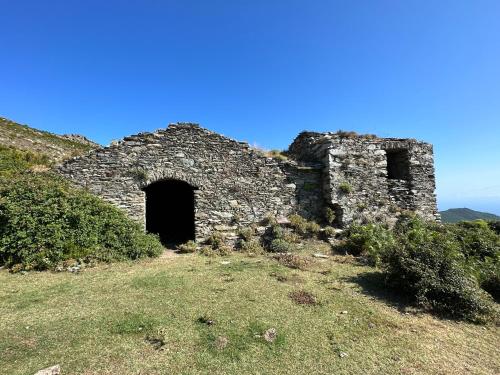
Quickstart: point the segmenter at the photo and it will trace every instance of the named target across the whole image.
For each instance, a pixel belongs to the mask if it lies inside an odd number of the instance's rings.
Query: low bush
[[[210,248],[217,255],[225,256],[230,254],[232,252],[232,248],[226,243],[226,238],[224,234],[220,232],[213,232],[210,236],[206,241]],[[209,251],[205,252],[209,253]]]
[[[327,239],[331,238],[336,236],[337,232],[335,228],[330,226],[326,226],[323,231],[324,237]]]
[[[491,311],[491,299],[480,287],[487,291],[498,300],[500,252],[498,235],[484,222],[466,223],[455,225],[443,225],[431,222],[427,222],[412,214],[406,214],[401,216],[393,230],[377,224],[355,225],[345,232],[345,238],[341,248],[354,255],[364,255],[372,264],[380,266],[385,273],[388,284],[406,294],[422,307],[455,318],[474,321],[484,319]]]
[[[369,224],[365,225],[353,225],[344,233],[345,241],[337,247],[338,250],[342,250],[352,255],[363,255],[372,265],[379,266],[385,253],[393,248],[396,243],[393,233],[385,227],[379,224]]]
[[[337,218],[335,211],[330,207],[326,207],[325,210],[325,219],[328,225],[333,225],[335,222]]]
[[[463,222],[456,224],[451,224],[446,226],[447,230],[452,233],[459,245],[461,253],[464,259],[462,260],[463,267],[466,271],[476,277],[481,287],[489,293],[498,301],[500,300],[500,236],[489,223],[481,220],[470,222]]]
[[[248,255],[256,255],[263,254],[264,250],[261,244],[259,239],[254,238],[247,241],[248,240],[241,240],[240,245],[240,250]]]
[[[251,227],[244,227],[240,228],[238,233],[241,239],[245,240],[246,241],[250,241],[255,235],[255,228]]]
[[[198,248],[197,243],[191,240],[183,244],[178,245],[177,248],[178,252],[181,253],[193,253],[197,251]]]
[[[304,238],[308,238],[317,236],[321,230],[321,226],[313,221],[308,221],[300,215],[294,214],[288,217],[290,225],[297,234]]]
[[[38,165],[49,166],[50,162],[49,158],[45,155],[28,151],[20,150],[13,148],[0,145],[0,176],[4,174],[5,178],[9,174],[23,171],[30,168]]]
[[[272,240],[270,244],[269,249],[271,252],[280,253],[286,253],[291,251],[292,249],[292,245],[287,241],[283,239],[279,238],[276,238]]]
[[[454,318],[474,321],[479,320],[490,312],[490,305],[488,300],[480,289],[476,280],[465,272],[461,265],[461,256],[458,243],[450,233],[434,224],[429,224],[416,217],[400,222],[395,229],[398,233],[398,244],[384,254],[384,267],[390,284],[404,292],[414,299],[417,304],[423,307]]]
[[[73,188],[60,178],[46,173],[29,173],[25,172],[0,180],[0,265],[11,267],[19,263],[23,269],[34,269],[38,270],[54,268],[58,263],[66,259],[92,259],[103,261],[134,259],[149,256],[157,256],[164,250],[156,236],[143,233],[141,225],[131,220],[121,211],[86,191]]]
[[[491,229],[498,235],[500,235],[500,221],[489,221],[488,224],[490,228]]]

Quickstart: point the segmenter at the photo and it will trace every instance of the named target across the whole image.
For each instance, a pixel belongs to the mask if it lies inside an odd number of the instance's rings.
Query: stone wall
[[[126,211],[132,218],[145,223],[145,188],[155,182],[165,180],[178,180],[186,182],[195,190],[195,237],[198,241],[208,237],[213,230],[235,232],[238,227],[261,221],[268,213],[279,217],[295,213],[318,222],[324,221],[327,206],[336,212],[338,226],[344,226],[354,222],[365,222],[370,220],[393,221],[401,211],[408,210],[415,211],[427,219],[439,219],[436,208],[432,145],[410,139],[380,138],[372,136],[359,136],[348,133],[300,133],[288,150],[289,161],[266,157],[263,152],[200,127],[195,124],[178,123],[152,133],[142,133],[128,137],[108,147],[91,151],[88,155],[72,159],[57,167],[60,173]]]
[[[323,193],[326,204],[336,211],[340,225],[347,225],[354,222],[361,223],[372,220],[381,221],[394,221],[400,212],[407,210],[414,211],[425,218],[433,220],[439,219],[436,206],[433,155],[432,145],[411,139],[379,138],[372,136],[359,136],[352,133],[322,133],[304,132],[299,135],[289,148],[289,155],[300,161],[317,162],[323,164]],[[389,170],[393,171],[390,175]]]
[[[303,167],[295,163],[265,157],[260,151],[250,148],[248,144],[232,140],[193,124],[179,123],[153,133],[142,133],[129,137],[108,147],[92,151],[86,156],[73,158],[57,168],[60,173],[126,211],[133,218],[144,223],[145,217],[145,194],[143,189],[150,184],[160,180],[171,179],[185,181],[195,188],[195,215],[196,239],[200,240],[207,237],[213,229],[228,231],[262,220],[267,214],[286,216],[293,212],[299,212],[312,218],[322,205],[319,172],[312,167]]]

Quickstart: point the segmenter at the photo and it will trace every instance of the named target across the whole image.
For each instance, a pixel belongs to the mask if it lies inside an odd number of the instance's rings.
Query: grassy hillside
[[[379,271],[356,262],[353,257],[337,256],[321,259],[310,257],[313,252],[330,253],[326,244],[309,243],[302,255],[311,262],[302,270],[291,269],[266,256],[246,257],[237,253],[227,257],[209,258],[194,254],[101,266],[78,273],[31,273],[24,275],[0,271],[0,354],[3,372],[7,374],[31,374],[50,365],[60,364],[64,374],[378,374],[494,374],[500,372],[499,328],[442,320],[407,307],[400,298],[387,292]],[[312,294],[312,299],[292,299],[293,293],[303,291]],[[276,339],[267,341],[263,334],[272,327],[277,331]]]
[[[462,221],[485,220],[494,220],[492,221],[500,220],[500,216],[488,213],[476,211],[466,208],[453,208],[455,209],[450,209],[440,212],[441,216],[442,222],[447,223],[456,223]]]
[[[0,145],[9,148],[14,148],[18,150],[22,150],[46,156],[50,162],[56,163],[71,157],[84,154],[90,150],[99,147],[99,145],[90,141],[85,138],[72,135],[64,136],[58,135],[48,132],[35,129],[28,126],[19,124],[4,118],[0,117]]]

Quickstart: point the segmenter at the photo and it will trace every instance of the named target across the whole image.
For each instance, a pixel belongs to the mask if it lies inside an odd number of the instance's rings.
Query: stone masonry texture
[[[123,209],[131,217],[145,224],[145,188],[154,182],[172,179],[187,182],[195,191],[195,240],[202,241],[214,231],[234,232],[237,228],[260,222],[268,215],[283,217],[295,213],[324,224],[326,208],[331,208],[336,215],[335,225],[341,227],[354,223],[373,221],[393,221],[401,211],[413,211],[428,219],[439,219],[436,207],[433,150],[430,144],[408,139],[382,138],[354,135],[350,133],[325,133],[303,132],[295,140],[288,150],[288,161],[272,158],[242,142],[235,141],[190,123],[178,123],[152,133],[142,133],[128,137],[107,147],[90,151],[87,155],[73,158],[58,166],[58,171],[75,183]]]

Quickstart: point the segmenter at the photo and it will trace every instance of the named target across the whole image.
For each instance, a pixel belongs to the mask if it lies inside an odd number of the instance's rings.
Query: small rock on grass
[[[322,258],[326,259],[330,257],[329,256],[324,254],[318,253],[316,253],[312,255],[313,257],[318,258]]]
[[[269,329],[265,331],[263,336],[265,340],[266,341],[270,343],[274,342],[276,340],[277,336],[277,330],[274,328],[269,328]]]
[[[60,365],[56,365],[51,367],[43,369],[34,374],[35,375],[59,375],[61,372]]]

